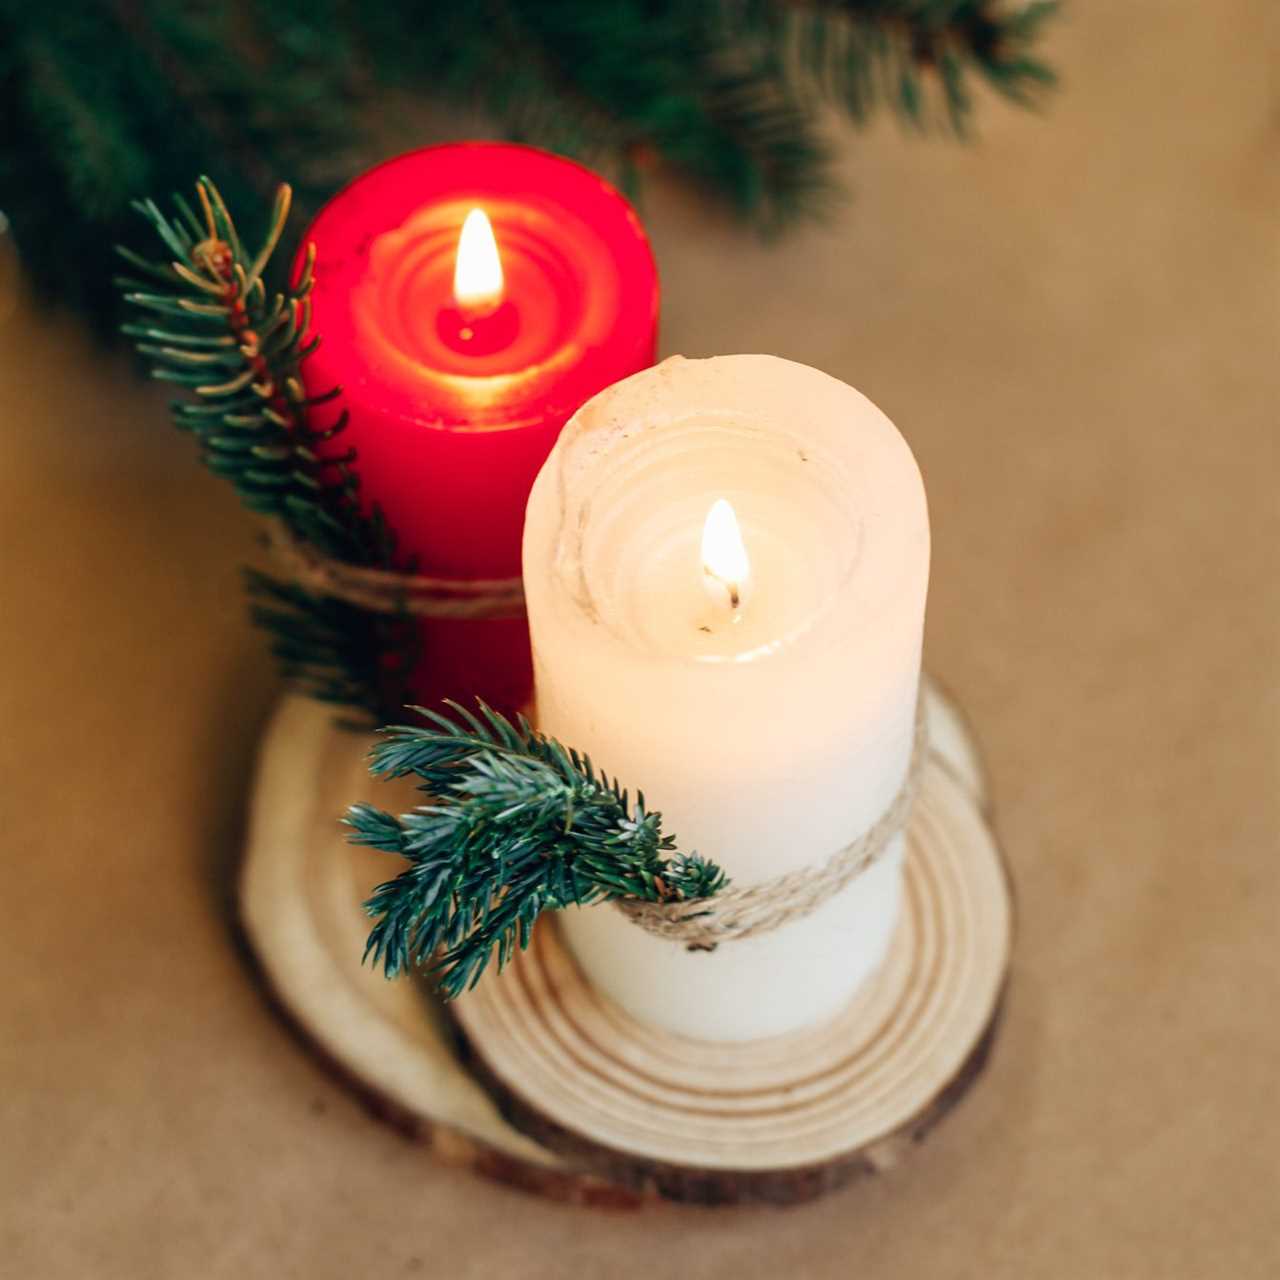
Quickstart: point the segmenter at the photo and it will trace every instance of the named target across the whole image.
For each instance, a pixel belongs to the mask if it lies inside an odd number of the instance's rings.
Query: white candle
[[[713,858],[740,887],[824,861],[871,825],[890,803],[905,776],[911,753],[929,559],[929,530],[923,486],[910,449],[887,417],[854,389],[813,369],[773,357],[744,355],[702,360],[671,359],[599,393],[570,420],[532,489],[524,537],[524,576],[533,640],[538,725],[645,795],[684,850]],[[897,919],[901,894],[902,837],[887,856],[811,915],[764,935],[696,953],[645,932],[607,905],[561,912],[563,933],[589,978],[632,1014],[677,1032],[710,1040],[746,1040],[802,1027],[835,1013],[882,961]]]

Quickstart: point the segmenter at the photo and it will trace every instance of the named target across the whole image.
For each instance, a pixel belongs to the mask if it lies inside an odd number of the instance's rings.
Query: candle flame
[[[502,301],[504,290],[504,277],[496,241],[490,221],[482,209],[473,207],[467,215],[461,230],[456,253],[453,286],[454,299],[459,307],[471,311],[492,310]]]
[[[728,501],[722,498],[713,504],[706,518],[702,535],[701,550],[704,572],[721,583],[728,590],[732,605],[736,608],[750,572],[750,564],[734,509]]]

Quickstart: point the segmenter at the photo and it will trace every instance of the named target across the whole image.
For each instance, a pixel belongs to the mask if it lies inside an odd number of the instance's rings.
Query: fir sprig
[[[340,446],[346,419],[338,388],[308,396],[300,369],[319,341],[308,334],[314,252],[308,251],[294,285],[281,292],[270,292],[262,280],[282,237],[292,198],[289,186],[280,186],[262,245],[248,250],[214,183],[202,178],[196,185],[198,211],[177,195],[171,217],[150,200],[134,204],[155,231],[165,256],[154,261],[123,247],[118,251],[136,274],[116,281],[126,301],[146,318],[123,326],[156,379],[181,387],[187,395],[170,406],[175,425],[197,438],[205,465],[231,483],[248,510],[282,521],[295,536],[348,563],[379,568],[396,568],[394,538],[377,508],[366,514],[359,503],[354,450]],[[254,619],[269,632],[284,672],[315,697],[380,713],[401,705],[414,631],[405,619],[377,615],[256,573],[250,575]]]
[[[478,715],[450,701],[451,715],[417,707],[429,725],[389,727],[371,753],[371,773],[384,779],[416,775],[428,802],[399,817],[368,804],[353,805],[346,818],[352,842],[402,856],[410,865],[375,891],[364,907],[375,921],[364,953],[391,978],[415,966],[429,969],[443,997],[450,1000],[476,984],[495,955],[499,969],[529,942],[534,923],[542,912],[623,897],[655,901],[694,901],[712,897],[728,883],[718,866],[698,856],[675,853],[675,838],[662,831],[661,816],[593,766],[589,758],[532,729],[522,716],[516,724],[479,702]]]

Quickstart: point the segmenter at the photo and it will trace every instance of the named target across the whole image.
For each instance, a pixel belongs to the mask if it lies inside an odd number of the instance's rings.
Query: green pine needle
[[[390,978],[416,967],[429,970],[445,1000],[474,987],[495,957],[500,970],[517,950],[527,948],[535,921],[545,911],[627,897],[659,902],[703,900],[716,894],[728,883],[720,868],[699,856],[675,854],[675,838],[662,832],[661,816],[593,767],[590,759],[533,730],[522,716],[515,725],[481,702],[477,714],[449,701],[451,715],[416,707],[430,727],[392,726],[372,751],[371,773],[383,779],[416,775],[429,802],[399,817],[367,804],[352,805],[344,821],[353,830],[350,841],[406,858],[409,867],[376,889],[364,906],[374,923],[364,954]]]

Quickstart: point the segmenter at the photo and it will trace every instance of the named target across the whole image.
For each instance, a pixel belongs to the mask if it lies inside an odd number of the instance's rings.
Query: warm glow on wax
[[[494,308],[503,300],[504,276],[497,245],[490,221],[482,209],[473,207],[464,221],[458,241],[453,282],[453,296],[459,307],[468,310],[486,310]]]
[[[816,370],[766,355],[677,358],[613,384],[579,409],[561,433],[531,492],[524,529],[524,582],[534,656],[538,728],[643,784],[682,845],[718,862],[738,889],[795,874],[807,877],[875,825],[900,791],[912,754],[929,552],[927,507],[918,469],[897,428],[858,391]],[[844,1008],[890,953],[902,913],[905,843],[901,832],[883,857],[807,916],[706,952],[691,952],[612,911],[567,909],[556,922],[588,981],[633,1017],[697,1041],[747,1041],[817,1026]],[[876,996],[859,1008],[874,1024]],[[798,1039],[778,1054],[808,1051]]]
[[[730,606],[735,609],[739,606],[750,573],[750,564],[733,507],[727,500],[720,498],[712,505],[704,525],[701,544],[701,552],[704,574],[728,594]]]

